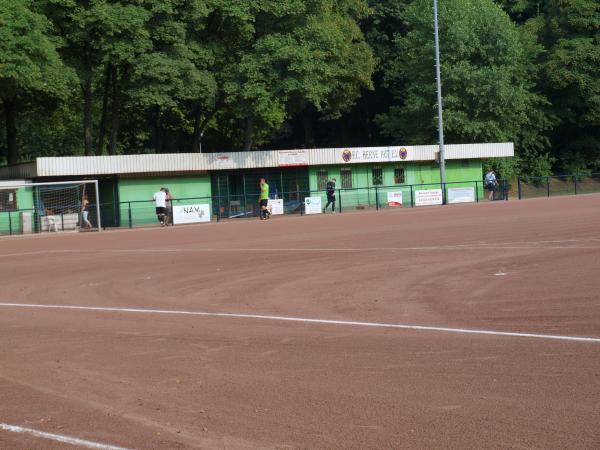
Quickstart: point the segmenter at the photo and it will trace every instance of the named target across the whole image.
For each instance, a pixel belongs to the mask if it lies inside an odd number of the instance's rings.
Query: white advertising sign
[[[322,208],[321,197],[306,197],[305,200],[305,214],[318,214],[322,213]]]
[[[399,192],[388,192],[387,194],[387,198],[388,206],[393,207],[398,206],[402,206],[403,202],[402,195],[402,191],[397,191]]]
[[[350,163],[381,162],[412,160],[411,154],[413,150],[411,147],[374,147],[370,148],[362,148],[340,149],[338,158],[341,162]]]
[[[210,222],[210,206],[207,204],[203,204],[199,205],[183,205],[173,206],[173,224],[185,224],[205,222]]]
[[[305,149],[298,149],[294,150],[282,150],[278,151],[278,164],[280,167],[291,166],[305,166],[309,164],[309,151]]]
[[[270,210],[272,215],[282,215],[284,214],[284,210],[283,199],[269,199],[268,202],[268,206]]]
[[[234,162],[230,154],[226,153],[215,153],[211,155],[213,162],[216,167],[221,169],[234,168]]]
[[[475,202],[475,191],[473,187],[463,187],[459,188],[448,188],[448,203],[456,203]]]
[[[442,205],[442,189],[431,189],[429,190],[415,190],[415,205],[417,206]]]

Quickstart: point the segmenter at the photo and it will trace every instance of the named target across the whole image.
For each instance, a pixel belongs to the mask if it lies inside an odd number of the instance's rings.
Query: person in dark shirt
[[[334,178],[327,182],[326,187],[327,203],[323,211],[325,213],[330,204],[332,205],[332,213],[335,213],[335,205],[336,199],[335,195],[336,183],[336,179]]]

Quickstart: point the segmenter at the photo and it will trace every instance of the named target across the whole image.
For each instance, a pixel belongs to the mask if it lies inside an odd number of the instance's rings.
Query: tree
[[[72,74],[63,64],[57,52],[58,41],[51,36],[51,25],[45,17],[32,11],[31,6],[32,2],[28,0],[0,0],[0,98],[4,115],[6,132],[7,162],[12,165],[19,161],[18,142],[18,114],[20,107],[29,102],[46,103],[47,108],[53,107],[52,102],[65,98],[69,93],[69,85],[73,81]]]
[[[543,11],[548,0],[496,0],[496,4],[497,2],[511,18],[514,22],[521,25],[527,22],[528,20],[540,15]]]
[[[547,49],[547,53],[543,67],[543,79],[545,90],[552,104],[553,114],[558,118],[558,124],[552,131],[551,137],[553,154],[558,160],[558,169],[570,172],[587,170],[600,170],[600,3],[595,0],[574,0],[567,2],[555,0],[549,0],[543,16],[535,20],[540,32],[540,39]]]
[[[341,112],[352,106],[362,90],[372,88],[371,77],[375,67],[375,59],[356,21],[367,15],[367,3],[361,0],[344,1],[324,0],[301,1],[297,0],[288,0],[274,4],[266,3],[256,14],[255,38],[250,49],[242,57],[229,90],[237,92],[236,96],[246,112],[251,111],[253,120],[260,120],[267,129],[277,129],[291,116],[298,113],[306,114],[312,110],[329,117],[339,117]],[[244,141],[247,150],[252,145],[247,132]],[[305,143],[310,147],[312,138],[307,132]]]
[[[540,51],[531,38],[516,27],[502,10],[490,0],[450,0],[441,3],[439,12],[442,74],[442,88],[444,100],[444,130],[448,142],[478,142],[515,141],[521,159],[525,162],[545,157],[543,151],[547,142],[544,132],[551,125],[545,113],[547,102],[537,91],[535,62]],[[396,37],[393,56],[385,64],[385,78],[398,104],[378,118],[384,132],[406,143],[435,142],[437,133],[437,116],[433,38],[433,14],[430,0],[416,0],[406,9],[407,34]],[[548,162],[537,169],[546,172],[549,168]]]

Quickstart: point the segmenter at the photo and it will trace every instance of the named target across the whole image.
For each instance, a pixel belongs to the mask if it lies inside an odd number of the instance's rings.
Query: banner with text
[[[199,205],[178,205],[173,207],[173,224],[185,224],[205,222],[210,222],[210,206],[207,204],[203,204]]]
[[[388,192],[387,194],[387,198],[388,206],[393,207],[402,206],[403,204],[403,199],[401,190],[396,192]]]
[[[284,214],[284,210],[283,199],[269,199],[268,202],[268,206],[270,210],[272,215],[282,215]]]
[[[216,153],[212,154],[208,154],[212,161],[215,167],[219,169],[230,169],[235,167],[235,165],[231,155],[227,153]]]
[[[461,187],[459,188],[449,188],[447,192],[448,192],[448,203],[453,204],[451,203],[456,203],[475,202],[475,189],[472,187]]]
[[[307,166],[309,163],[309,151],[304,149],[298,149],[294,150],[282,150],[278,151],[278,164],[280,167],[293,166]]]
[[[442,189],[432,189],[428,190],[415,190],[415,206],[421,206],[440,205],[443,203],[442,198]]]
[[[410,147],[374,147],[370,148],[361,148],[337,149],[340,162],[351,163],[380,162],[386,162],[410,160],[413,159],[413,149]]]
[[[322,213],[322,208],[321,197],[306,197],[305,200],[305,214],[318,214]]]

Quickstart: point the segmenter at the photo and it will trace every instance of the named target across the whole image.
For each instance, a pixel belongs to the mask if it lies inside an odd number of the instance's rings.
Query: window
[[[328,180],[328,171],[324,169],[319,169],[317,172],[317,190],[325,190]]]
[[[380,166],[376,166],[372,168],[372,181],[373,185],[383,185],[383,171],[381,167]]]
[[[0,211],[12,211],[17,209],[16,200],[16,190],[2,190],[0,193]]]
[[[341,188],[344,189],[352,189],[352,173],[351,168],[347,167],[342,167],[340,173],[341,171]]]
[[[394,170],[394,183],[397,184],[404,184],[405,182],[405,172],[404,167],[396,167]]]

